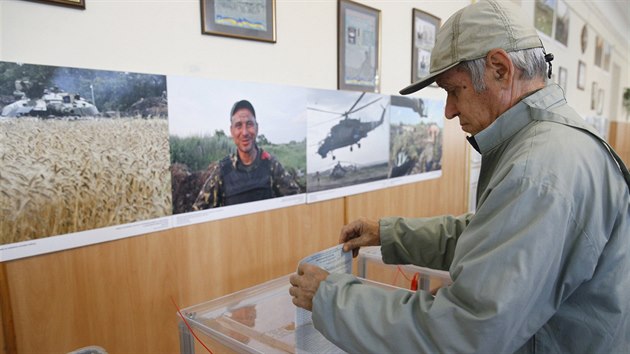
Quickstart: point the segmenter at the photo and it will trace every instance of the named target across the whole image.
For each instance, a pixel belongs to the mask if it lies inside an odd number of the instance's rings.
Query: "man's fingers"
[[[296,274],[292,274],[294,275],[291,275],[289,280],[291,285],[296,286],[298,286],[298,284],[300,277]]]
[[[356,251],[357,253],[360,246],[360,238],[353,238],[344,243],[343,249],[345,253],[351,250],[353,251],[353,257]]]
[[[303,290],[302,290],[298,287],[291,287],[289,290],[289,294],[294,298],[298,298],[303,297]]]
[[[355,220],[345,225],[341,228],[339,239],[339,243],[344,243],[350,240],[360,236],[362,233],[362,222],[360,218],[359,220]]]
[[[295,306],[305,309],[309,311],[312,311],[312,302],[305,301],[303,298],[295,297],[293,297],[292,301]]]

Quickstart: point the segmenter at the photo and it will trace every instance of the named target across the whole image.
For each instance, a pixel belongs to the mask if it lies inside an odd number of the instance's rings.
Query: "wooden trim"
[[[17,347],[15,331],[11,307],[8,279],[7,279],[5,263],[0,263],[0,311],[2,330],[2,337],[0,337],[0,342],[3,351],[1,352],[8,354],[12,354],[17,353]]]
[[[622,159],[626,165],[630,165],[630,122],[611,121],[609,127],[608,141],[613,148]]]

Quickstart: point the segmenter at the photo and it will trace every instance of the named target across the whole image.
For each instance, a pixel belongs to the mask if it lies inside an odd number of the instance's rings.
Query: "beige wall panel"
[[[613,121],[610,123],[609,138],[609,142],[628,167],[630,164],[630,123],[624,122]]]
[[[349,222],[361,216],[376,219],[385,216],[428,216],[446,214],[457,215],[466,212],[467,190],[467,181],[466,174],[468,163],[466,156],[467,142],[464,134],[460,128],[458,119],[445,121],[443,151],[443,165],[442,176],[437,179],[356,195],[347,198],[347,216]]]
[[[173,353],[179,351],[176,311],[171,301],[171,295],[180,307],[185,307],[230,293],[294,271],[299,260],[310,253],[336,244],[338,232],[343,223],[343,199],[282,209],[214,222],[199,224],[62,252],[6,262],[6,267],[19,353],[55,352],[61,353],[89,345],[100,345],[110,353]]]

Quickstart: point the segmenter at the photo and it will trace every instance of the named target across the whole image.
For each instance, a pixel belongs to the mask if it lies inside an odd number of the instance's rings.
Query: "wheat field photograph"
[[[0,62],[0,157],[0,244],[13,243],[145,220],[171,215],[171,202],[166,84],[165,76],[111,72]]]

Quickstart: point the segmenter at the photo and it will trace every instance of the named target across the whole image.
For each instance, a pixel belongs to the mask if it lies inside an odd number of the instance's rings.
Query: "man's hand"
[[[321,268],[311,264],[303,263],[298,266],[298,271],[290,277],[290,282],[292,286],[289,290],[290,295],[293,297],[292,304],[307,310],[312,311],[312,301],[318,289],[320,282],[324,280],[328,277],[329,273]]]
[[[352,250],[354,258],[358,255],[359,249],[362,246],[377,246],[381,244],[380,235],[380,226],[378,221],[369,220],[365,218],[360,218],[342,227],[339,239],[339,243],[344,243],[343,250],[345,252]]]

